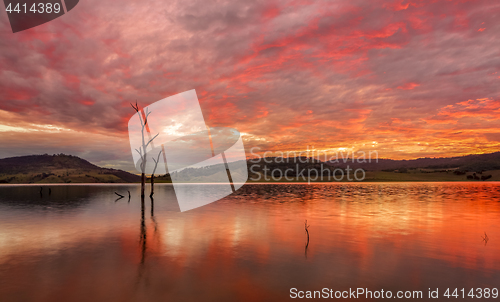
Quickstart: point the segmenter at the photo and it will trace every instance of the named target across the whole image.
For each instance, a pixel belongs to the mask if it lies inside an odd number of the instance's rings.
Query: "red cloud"
[[[273,148],[295,148],[313,142],[318,146],[332,147],[377,142],[380,149],[389,157],[452,153],[451,146],[458,152],[475,152],[477,144],[484,143],[485,150],[493,150],[496,145],[485,140],[482,133],[497,130],[499,84],[495,72],[499,71],[497,50],[500,45],[494,34],[500,30],[499,6],[490,1],[346,1],[293,1],[285,5],[277,1],[251,2],[239,1],[210,3],[196,0],[187,0],[177,5],[164,4],[150,9],[128,0],[120,4],[90,0],[89,5],[45,25],[13,35],[4,22],[0,24],[0,109],[8,113],[19,112],[19,126],[26,127],[26,123],[52,124],[82,132],[112,133],[122,137],[126,146],[126,124],[133,112],[128,104],[137,100],[143,106],[180,92],[195,88],[209,126],[229,126],[259,138],[246,143]],[[427,148],[419,147],[402,155],[398,153],[421,140],[430,144]]]

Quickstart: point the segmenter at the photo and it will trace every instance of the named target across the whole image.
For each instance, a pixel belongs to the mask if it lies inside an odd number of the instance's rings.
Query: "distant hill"
[[[488,154],[470,155],[458,157],[444,158],[423,158],[412,160],[400,160],[382,159],[363,162],[350,159],[326,162],[309,157],[293,157],[287,158],[275,157],[257,158],[247,160],[248,181],[264,182],[269,181],[282,181],[289,180],[304,181],[304,177],[308,178],[308,170],[315,170],[324,176],[342,174],[340,170],[346,170],[348,166],[352,171],[360,168],[367,172],[365,181],[454,181],[477,180],[500,180],[500,152]],[[218,165],[198,169],[190,168],[177,172],[175,177],[178,181],[193,182],[199,181],[206,176],[210,183],[227,179],[226,174],[220,175]],[[156,181],[161,182],[171,182],[170,174],[156,176]],[[315,177],[317,172],[312,172],[310,176]],[[324,177],[318,179],[333,179]]]
[[[362,168],[366,173],[365,181],[442,181],[491,180],[500,181],[500,152],[445,158],[423,158],[412,160],[373,159],[369,160],[347,158],[324,162],[318,159],[293,157],[289,158],[271,157],[247,160],[249,180],[263,181],[264,179],[272,180],[268,177],[261,177],[266,175],[279,177],[274,181],[284,181],[286,176],[290,179],[296,177],[296,181],[304,180],[303,176],[298,173],[301,171],[316,170],[318,174],[323,176],[334,175],[340,176],[348,169],[352,171]],[[311,172],[311,178],[316,178],[316,172]],[[334,178],[323,177],[322,179],[330,180]],[[308,172],[305,172],[306,178]]]
[[[370,162],[361,162],[350,159],[324,162],[313,158],[282,158],[272,157],[247,160],[249,181],[264,181],[263,175],[296,178],[301,177],[300,171],[314,169],[326,175],[335,170],[349,168],[354,170],[360,168],[368,172],[365,180],[374,181],[413,181],[428,180],[437,181],[466,180],[477,173],[482,176],[482,172],[486,171],[493,176],[490,180],[500,180],[500,151],[489,154],[483,154],[444,158],[423,158],[412,160],[401,160],[381,159]],[[99,167],[79,157],[64,154],[52,155],[44,154],[0,159],[0,183],[128,183],[140,181],[140,176],[120,170]],[[176,173],[176,179],[187,182],[201,181],[209,175],[210,183],[220,178],[225,179],[226,175],[213,175],[220,172],[217,166],[205,167],[202,173],[191,168]],[[171,182],[170,175],[157,175],[156,182]]]
[[[75,156],[62,154],[54,155],[35,155],[15,157],[0,159],[0,183],[127,183],[140,181],[140,176],[136,175],[120,170],[99,167],[81,158]]]
[[[471,155],[458,157],[442,158],[421,158],[412,160],[372,159],[373,160],[358,158],[346,158],[344,159],[340,158],[335,161],[329,161],[325,162],[314,158],[298,157],[283,158],[277,157],[270,157],[247,160],[249,172],[260,171],[264,166],[271,170],[278,169],[284,171],[289,168],[297,168],[297,164],[301,169],[314,168],[319,169],[322,165],[327,167],[345,169],[349,166],[349,168],[354,169],[362,168],[366,171],[391,171],[402,169],[407,169],[456,170],[466,172],[480,172],[490,170],[500,170],[500,152],[494,152],[496,153]],[[250,165],[254,165],[253,171],[250,171]]]
[[[361,163],[355,158],[354,162],[350,159],[344,160],[340,158],[336,161],[327,162],[332,166],[345,169],[349,164],[349,167],[354,169],[361,168],[368,171],[391,171],[401,169],[452,169],[465,172],[480,172],[490,170],[500,170],[500,152],[494,152],[496,153],[484,154],[476,154],[457,157],[441,158],[422,158],[411,160],[378,159],[378,163],[373,158],[371,162]]]

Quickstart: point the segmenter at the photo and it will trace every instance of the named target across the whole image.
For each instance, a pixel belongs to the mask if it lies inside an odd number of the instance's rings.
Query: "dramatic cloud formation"
[[[127,135],[127,122],[134,112],[128,103],[137,101],[143,106],[185,90],[196,89],[206,121],[211,126],[233,127],[244,133],[246,149],[257,146],[265,150],[302,150],[310,146],[320,149],[378,150],[380,157],[409,158],[429,156],[446,156],[498,151],[500,145],[500,41],[497,37],[500,30],[500,3],[493,1],[433,1],[429,0],[363,1],[225,1],[209,2],[198,0],[170,1],[107,1],[85,0],[68,14],[41,26],[15,34],[11,32],[5,10],[0,16],[0,157],[40,153],[69,153],[82,156],[95,163],[133,170]]]

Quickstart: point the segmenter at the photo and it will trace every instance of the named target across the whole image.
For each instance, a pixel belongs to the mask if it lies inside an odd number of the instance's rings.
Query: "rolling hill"
[[[439,158],[422,158],[411,160],[402,160],[380,159],[376,162],[373,158],[371,162],[357,162],[356,158],[353,163],[352,158],[344,160],[340,159],[328,162],[329,165],[340,168],[346,168],[348,164],[349,167],[354,169],[361,168],[368,171],[391,171],[401,169],[453,169],[466,172],[480,172],[488,170],[500,170],[500,152],[494,152],[496,153],[484,154],[475,154],[457,157]]]
[[[140,176],[136,175],[120,170],[99,167],[81,158],[75,156],[62,154],[54,155],[35,155],[15,157],[0,159],[0,183],[128,183],[140,181]]]
[[[402,160],[380,159],[376,162],[358,162],[351,159],[325,162],[311,158],[291,158],[283,160],[283,158],[271,158],[247,160],[249,182],[260,179],[267,168],[269,176],[278,175],[286,176],[293,179],[299,177],[298,171],[302,170],[315,169],[319,171],[342,169],[350,168],[354,170],[360,168],[366,171],[365,181],[463,181],[473,177],[476,181],[476,172],[479,179],[483,176],[492,175],[488,180],[500,180],[500,152],[494,153],[445,158],[423,158],[412,160]],[[18,184],[23,183],[131,183],[140,181],[140,176],[120,170],[99,167],[79,157],[64,154],[52,155],[45,154],[15,157],[0,159],[0,183]],[[200,174],[191,168],[176,173],[176,179],[187,182],[200,181],[200,176],[194,177],[193,175],[211,175],[216,172],[215,166],[206,168]],[[155,178],[157,182],[171,182],[170,175],[159,175]],[[211,182],[215,180],[210,177]]]

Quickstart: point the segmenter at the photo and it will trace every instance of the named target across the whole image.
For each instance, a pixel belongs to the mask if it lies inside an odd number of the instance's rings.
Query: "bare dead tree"
[[[159,160],[160,156],[162,152],[162,150],[161,149],[158,155],[156,160],[154,157],[152,158],[155,163],[155,165],[151,175],[151,191],[150,196],[151,198],[154,194],[154,176]]]
[[[135,149],[139,154],[141,158],[141,165],[140,163],[141,171],[141,197],[144,198],[145,186],[145,170],[146,164],[147,148],[150,143],[160,134],[158,133],[146,143],[144,130],[147,124],[147,120],[150,113],[146,107],[146,112],[144,112],[144,116],[138,105],[136,100],[135,105],[131,104],[132,108],[136,111],[139,117],[141,123],[142,147],[138,149]]]

